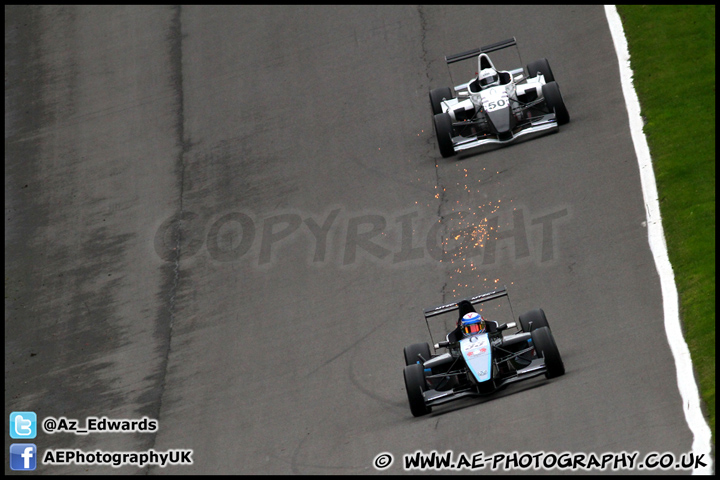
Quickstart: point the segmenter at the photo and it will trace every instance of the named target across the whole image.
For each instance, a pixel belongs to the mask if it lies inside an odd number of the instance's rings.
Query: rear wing
[[[516,40],[514,36],[510,39],[506,40],[468,51],[444,57],[448,65],[454,63],[475,57],[481,53],[488,53],[516,45]]]
[[[477,295],[466,299],[468,301],[473,305],[508,296],[507,288],[504,286],[494,291],[493,291]],[[449,312],[454,311],[459,309],[458,302],[442,305],[435,307],[430,307],[424,310],[424,315],[426,320],[434,316],[440,315]]]

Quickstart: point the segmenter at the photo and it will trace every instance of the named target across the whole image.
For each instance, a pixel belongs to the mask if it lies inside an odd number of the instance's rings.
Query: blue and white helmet
[[[464,335],[472,335],[484,333],[486,332],[486,326],[485,319],[481,315],[476,312],[471,312],[464,315],[461,320],[460,325],[461,330]]]

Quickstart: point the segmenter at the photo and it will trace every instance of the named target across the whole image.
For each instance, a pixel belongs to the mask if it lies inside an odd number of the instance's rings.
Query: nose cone
[[[503,108],[488,113],[488,117],[498,134],[510,132],[514,124],[514,116],[513,116],[510,108]]]

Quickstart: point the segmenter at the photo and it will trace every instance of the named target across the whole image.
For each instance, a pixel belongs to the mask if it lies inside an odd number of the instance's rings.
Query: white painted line
[[[630,57],[627,42],[619,15],[614,5],[606,5],[605,10],[619,62],[621,83],[628,112],[631,134],[639,164],[643,194],[646,209],[649,243],[660,279],[663,303],[665,329],[671,351],[675,360],[677,380],[686,421],[693,434],[692,451],[697,455],[704,454],[703,458],[707,460],[707,467],[695,469],[692,474],[713,474],[713,467],[711,453],[711,431],[702,413],[698,388],[695,379],[689,349],[683,337],[679,312],[679,301],[672,268],[669,259],[662,224],[656,184],[649,148],[644,134],[639,102],[632,80],[633,73],[630,64]]]

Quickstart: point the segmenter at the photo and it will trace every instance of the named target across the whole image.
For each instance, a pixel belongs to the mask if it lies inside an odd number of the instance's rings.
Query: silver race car
[[[488,53],[516,45],[516,39],[511,39],[444,58],[448,64],[477,57],[479,75],[468,82],[454,87],[455,96],[449,87],[436,88],[429,92],[435,130],[441,155],[446,158],[461,152],[480,147],[507,144],[527,136],[556,132],[560,126],[569,122],[569,115],[547,59],[536,60],[527,65],[527,77],[521,67],[510,71],[498,70],[489,57]]]

